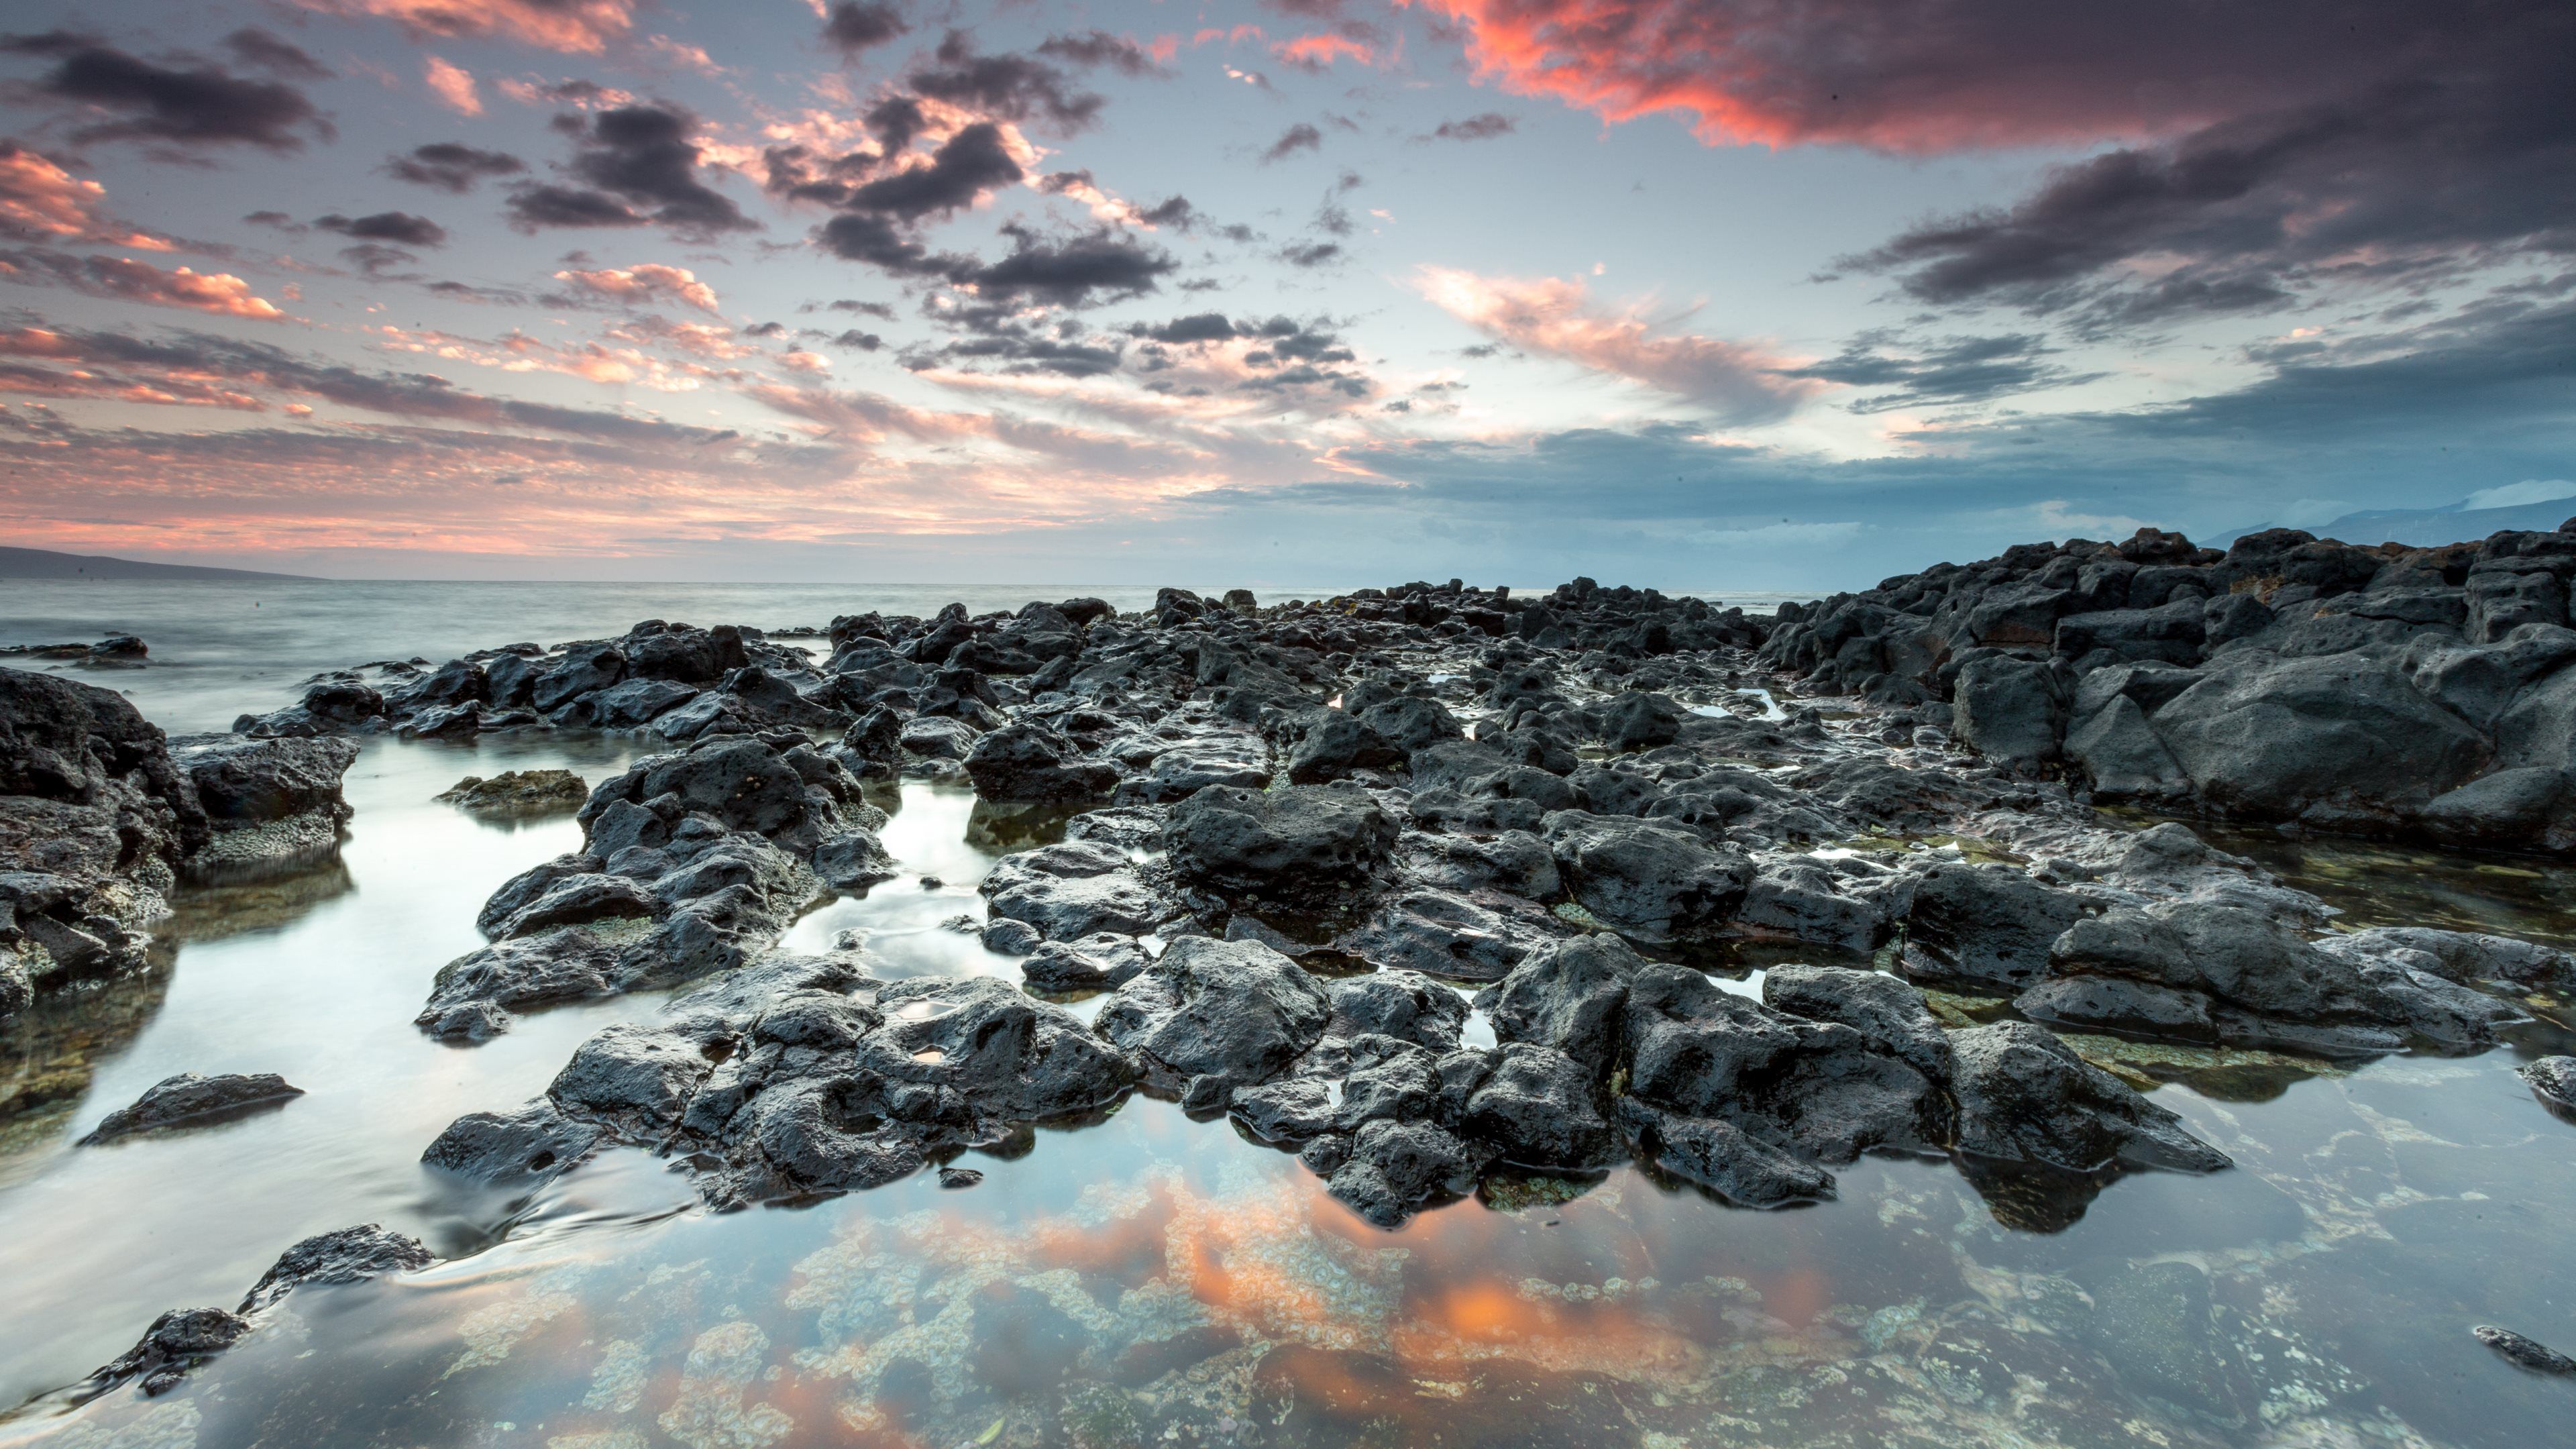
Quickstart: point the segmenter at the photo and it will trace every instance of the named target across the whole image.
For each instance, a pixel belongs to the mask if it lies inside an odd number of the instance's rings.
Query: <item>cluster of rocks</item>
[[[2509,532],[2435,548],[2357,547],[2286,529],[2245,535],[2223,552],[2149,529],[2118,545],[2083,541],[2019,546],[1980,564],[1944,565],[1810,605],[1785,607],[1759,653],[1763,663],[1804,676],[1809,688],[1899,709],[2015,772],[2065,775],[2101,801],[2140,801],[2178,812],[2517,850],[2576,853],[2576,629],[2570,629],[2569,592],[2576,575],[2576,518],[2554,532]]]
[[[142,668],[147,664],[149,651],[144,639],[129,634],[111,634],[94,643],[27,644],[0,646],[0,659],[19,658],[64,663],[77,667],[116,669]]]
[[[173,1310],[158,1317],[132,1349],[97,1370],[68,1396],[72,1402],[85,1402],[130,1383],[147,1398],[168,1391],[192,1371],[233,1346],[278,1313],[293,1293],[346,1285],[425,1268],[436,1260],[420,1241],[371,1223],[319,1234],[300,1241],[280,1256],[232,1310],[210,1307]]]
[[[1579,580],[1538,598],[1429,582],[1277,607],[1171,589],[1131,616],[1087,598],[996,614],[837,618],[813,654],[740,630],[647,622],[617,639],[358,669],[315,681],[295,706],[240,722],[231,750],[278,750],[274,798],[305,801],[349,733],[449,736],[525,727],[645,729],[667,745],[586,794],[582,848],[505,882],[477,919],[490,942],[440,971],[418,1025],[459,1042],[506,1030],[513,1012],[644,988],[688,987],[652,1018],[594,1034],[536,1100],[458,1119],[424,1154],[438,1168],[523,1193],[612,1146],[669,1156],[718,1204],[789,1200],[878,1185],[974,1151],[1007,1154],[1146,1091],[1295,1153],[1361,1215],[1386,1225],[1501,1174],[1586,1175],[1632,1159],[1747,1207],[1829,1197],[1836,1169],[1868,1151],[1947,1156],[2016,1222],[2057,1227],[2121,1171],[2223,1169],[2228,1157],[2051,1029],[2337,1057],[2486,1047],[2525,1016],[2519,997],[2576,991],[2576,958],[2526,941],[2425,929],[2335,930],[2331,908],[2171,823],[2143,831],[2097,814],[2093,800],[2150,799],[2173,810],[2435,834],[2464,789],[2539,805],[2475,840],[2564,850],[2565,700],[2567,535],[2511,535],[2445,550],[2361,550],[2269,533],[2220,554],[2150,531],[2123,545],[2037,546],[1766,617]],[[904,776],[969,783],[1020,844],[981,881],[983,944],[1017,961],[1023,979],[880,977],[863,947],[786,955],[776,943],[811,904],[894,876],[866,786]],[[198,770],[107,707],[51,751],[79,768],[10,776],[13,797],[148,822],[135,837],[169,868],[218,831],[203,782],[239,757],[208,749]],[[185,1360],[204,1335],[182,1323],[128,1373]],[[2540,1063],[2534,1090],[2559,1102],[2576,1077]],[[1782,707],[1791,686],[1851,708]]]
[[[37,994],[81,980],[127,974],[143,967],[151,924],[167,912],[167,896],[183,872],[216,874],[291,865],[333,850],[349,813],[339,783],[357,748],[345,739],[253,740],[219,735],[170,741],[120,694],[55,676],[0,667],[0,1020],[24,1010]]]
[[[855,889],[894,874],[875,832],[886,817],[862,799],[858,778],[800,733],[773,731],[763,736],[713,735],[677,752],[647,756],[592,790],[578,812],[584,848],[533,867],[500,886],[477,918],[492,943],[443,967],[417,1020],[424,1030],[447,1039],[478,1040],[506,1030],[512,1011],[684,982],[743,966],[765,952],[789,923],[828,888]]]
[[[1766,1206],[1829,1194],[1832,1168],[1870,1150],[1954,1155],[1980,1181],[2020,1168],[2089,1184],[2127,1168],[2215,1169],[2225,1157],[2038,1025],[2329,1056],[2481,1048],[2526,1016],[2516,995],[2576,989],[2576,959],[2523,941],[2430,930],[2331,931],[2329,908],[2175,826],[2116,829],[2058,784],[1951,752],[1900,705],[1837,719],[1779,708],[1747,647],[1763,630],[1738,614],[1578,582],[1541,600],[1431,587],[1269,610],[1166,590],[1151,617],[1124,619],[1074,602],[1001,616],[836,620],[833,655],[799,694],[859,709],[831,742],[825,721],[711,732],[602,786],[583,808],[586,849],[506,884],[483,914],[495,943],[447,968],[421,1023],[442,1035],[483,1035],[511,1008],[722,974],[655,1024],[600,1035],[536,1102],[461,1120],[429,1159],[477,1177],[521,1183],[562,1171],[606,1143],[672,1154],[722,1203],[866,1187],[1143,1090],[1219,1113],[1302,1157],[1372,1220],[1391,1222],[1494,1171],[1586,1172],[1636,1155],[1736,1202]],[[987,804],[1038,811],[1053,838],[1003,858],[982,883],[985,944],[1020,959],[1026,994],[987,980],[879,982],[864,955],[784,959],[762,951],[810,890],[858,888],[889,873],[860,784],[894,774],[967,779]],[[1702,970],[1750,952],[1781,960],[1752,999]],[[1990,1025],[1936,1017],[1920,987],[1984,998]],[[1110,992],[1090,1026],[1046,999]],[[1473,1012],[1494,1041],[1467,1044]]]

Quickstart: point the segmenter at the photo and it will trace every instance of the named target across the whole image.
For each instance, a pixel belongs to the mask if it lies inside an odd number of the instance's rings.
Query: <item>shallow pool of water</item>
[[[800,1445],[1966,1445],[2527,1446],[2561,1441],[2576,1386],[2518,1371],[2469,1336],[2483,1322],[2576,1347],[2576,1127],[2544,1112],[2510,1068],[2576,1038],[2545,1021],[2482,1058],[2396,1057],[2345,1071],[2224,1053],[2083,1042],[2238,1161],[2212,1178],[2146,1174],[2103,1184],[1975,1180],[1948,1162],[1873,1157],[1842,1171],[1837,1201],[1783,1213],[1742,1212],[1635,1167],[1590,1180],[1511,1179],[1383,1233],[1343,1210],[1294,1159],[1165,1103],[1133,1098],[1101,1124],[962,1158],[983,1180],[943,1191],[935,1174],[802,1207],[705,1213],[683,1177],[639,1153],[612,1154],[521,1205],[462,1192],[419,1167],[418,1152],[454,1116],[535,1095],[587,1034],[659,1009],[651,994],[530,1014],[490,1044],[451,1048],[409,1025],[439,965],[477,944],[471,917],[494,884],[579,842],[569,818],[496,827],[431,799],[462,774],[559,765],[595,780],[629,758],[630,743],[554,737],[470,746],[371,740],[347,779],[356,817],[338,861],[288,879],[185,895],[155,973],[37,1013],[9,1036],[0,1152],[0,1396],[25,1403],[0,1440],[74,1445],[477,1444],[572,1449]],[[882,974],[1013,971],[973,935],[984,869],[1046,827],[982,812],[964,790],[915,783],[882,799],[902,877],[814,910],[790,931],[791,947],[862,932]],[[361,1221],[417,1234],[451,1261],[400,1280],[299,1292],[254,1336],[158,1399],[122,1389],[74,1412],[58,1391],[123,1350],[162,1309],[234,1302],[287,1243]],[[2304,862],[2266,861],[2355,912],[2536,933],[2564,920],[2570,873],[2308,844]],[[308,1094],[250,1119],[98,1149],[70,1145],[105,1113],[177,1071],[279,1071]]]

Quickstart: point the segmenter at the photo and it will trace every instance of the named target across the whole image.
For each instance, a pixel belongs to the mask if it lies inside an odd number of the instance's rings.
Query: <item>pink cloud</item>
[[[14,253],[0,261],[0,278],[29,283],[62,285],[89,294],[255,320],[283,320],[287,314],[273,304],[255,295],[246,279],[227,273],[200,273],[184,266],[168,272],[137,260],[99,255],[76,257],[57,252],[33,250]]]
[[[34,241],[71,238],[156,251],[172,250],[170,242],[111,223],[103,213],[106,191],[99,183],[74,176],[47,158],[12,142],[0,141],[0,235]]]
[[[720,315],[718,297],[711,285],[698,279],[690,269],[646,262],[629,268],[557,271],[554,278],[597,296],[631,304],[665,298],[713,315]]]
[[[1288,63],[1310,70],[1327,69],[1339,59],[1348,58],[1361,65],[1370,65],[1374,59],[1373,47],[1339,34],[1319,33],[1301,36],[1274,44],[1270,47],[1273,53]]]
[[[1521,349],[1636,382],[1708,409],[1729,424],[1757,424],[1782,420],[1822,384],[1780,376],[1780,369],[1795,364],[1749,345],[1687,334],[1661,334],[1634,310],[1611,312],[1593,306],[1581,282],[1554,278],[1520,279],[1487,277],[1457,269],[1423,267],[1416,286],[1427,299],[1487,336]]]
[[[2177,132],[2247,110],[2292,105],[2379,75],[2408,57],[2443,50],[2461,23],[2443,8],[2392,4],[2204,6],[2034,6],[2023,0],[1946,0],[1931,6],[1890,5],[1883,0],[1398,0],[1431,9],[1461,26],[1478,76],[1519,94],[1549,97],[1617,123],[1662,113],[1680,117],[1708,145],[1850,143],[1911,155],[1978,146],[2070,144]]]
[[[370,16],[394,21],[415,36],[502,38],[566,53],[597,54],[630,36],[634,28],[634,0],[295,0],[309,10],[348,17]]]
[[[483,111],[473,76],[465,70],[433,54],[426,59],[425,83],[433,95],[446,107],[466,116],[480,115]]]

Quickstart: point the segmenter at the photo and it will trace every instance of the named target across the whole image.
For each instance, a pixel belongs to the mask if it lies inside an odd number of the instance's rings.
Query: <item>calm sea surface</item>
[[[560,734],[469,745],[370,739],[346,783],[357,816],[336,862],[276,881],[187,892],[149,976],[43,1006],[0,1032],[0,1402],[0,1440],[77,1446],[482,1445],[559,1449],[840,1445],[1921,1445],[2389,1449],[2566,1444],[2576,1385],[2518,1371],[2469,1337],[2484,1322],[2576,1349],[2576,1126],[2550,1117],[2510,1069],[2576,1037],[2548,1020],[2480,1058],[2395,1057],[2350,1070],[2276,1057],[2085,1041],[2239,1162],[2215,1177],[2127,1176],[2079,1210],[1981,1196],[1950,1163],[1873,1157],[1841,1172],[1838,1200],[1793,1212],[1745,1213],[1641,1170],[1504,1184],[1383,1233],[1347,1214],[1293,1158],[1144,1098],[1086,1130],[1042,1133],[1015,1155],[969,1157],[983,1184],[943,1193],[931,1176],[807,1206],[708,1215],[662,1163],[614,1153],[519,1205],[476,1198],[420,1168],[418,1152],[452,1117],[536,1094],[586,1035],[659,1009],[652,994],[527,1014],[507,1036],[466,1049],[429,1041],[409,1025],[438,966],[478,944],[472,915],[499,881],[580,841],[569,819],[494,827],[431,799],[462,774],[555,765],[597,780],[632,757],[634,740]],[[1059,586],[977,591],[462,585],[124,585],[0,586],[0,637],[72,640],[128,629],[152,642],[152,668],[100,675],[174,730],[209,728],[286,701],[302,676],[342,663],[610,634],[643,617],[808,627],[850,610],[1008,607],[1087,591],[1132,607],[1151,593]],[[246,1342],[159,1399],[122,1391],[73,1412],[56,1392],[124,1350],[163,1309],[234,1302],[287,1243],[363,1221],[419,1235],[449,1261],[399,1282],[303,1291]],[[886,798],[904,879],[821,906],[793,928],[794,945],[862,929],[883,974],[1017,970],[947,923],[983,912],[972,886],[994,858],[965,791],[914,783]],[[2480,927],[2565,939],[2576,924],[2576,871],[2553,866],[2250,838],[2228,841],[2363,918]],[[188,1071],[278,1071],[308,1093],[279,1111],[197,1131],[81,1149],[72,1141],[158,1079]]]

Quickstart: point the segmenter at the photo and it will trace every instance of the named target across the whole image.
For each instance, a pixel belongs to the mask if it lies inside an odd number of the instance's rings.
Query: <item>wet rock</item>
[[[2342,1055],[2387,1051],[2402,1046],[2417,1020],[2409,1005],[2344,959],[2311,946],[2298,931],[2256,910],[2188,900],[2119,910],[2076,922],[2051,949],[2050,970],[2058,977],[2112,978],[2144,986],[2136,1013],[2125,1012],[2121,987],[2096,979],[2080,994],[2044,986],[2022,998],[2025,1013],[2071,1024],[2147,1030],[2157,1017],[2174,1015],[2173,993],[2201,1000],[2206,1040]]]
[[[1868,953],[1884,940],[1891,927],[1882,901],[1844,892],[1841,878],[1825,866],[1807,859],[1762,861],[1733,920],[1737,928],[1756,935],[1786,938],[1855,953]]]
[[[1319,784],[1344,778],[1357,769],[1384,770],[1404,762],[1406,750],[1363,721],[1340,709],[1311,709],[1295,717],[1288,728],[1286,775],[1292,784]]]
[[[253,1326],[248,1319],[217,1307],[172,1310],[159,1316],[132,1349],[91,1374],[74,1396],[85,1401],[132,1381],[145,1397],[154,1397],[176,1386],[186,1374],[210,1361],[250,1332]]]
[[[1351,1140],[1350,1156],[1327,1178],[1328,1190],[1367,1221],[1384,1228],[1397,1227],[1418,1208],[1436,1199],[1461,1195],[1468,1191],[1488,1156],[1445,1129],[1431,1123],[1379,1120],[1368,1123]]]
[[[1947,1083],[1951,1070],[1950,1038],[1925,1003],[1921,992],[1892,975],[1849,968],[1792,963],[1771,968],[1763,977],[1763,1003],[1778,1011],[1813,1020],[1837,1023],[1855,1030],[1875,1049],[1904,1060],[1930,1082]]]
[[[615,994],[626,979],[614,948],[594,933],[575,926],[566,926],[536,935],[501,941],[465,955],[441,968],[415,1024],[431,1035],[451,1040],[481,1040],[507,1029],[509,1012]]]
[[[568,725],[584,725],[605,729],[637,729],[647,726],[699,698],[701,690],[662,679],[632,678],[574,700],[557,711],[555,722]]]
[[[1467,1004],[1457,993],[1420,974],[1397,968],[1329,982],[1326,988],[1331,1007],[1326,1034],[1344,1038],[1376,1034],[1443,1053],[1459,1046],[1468,1010]]]
[[[1396,821],[1368,793],[1345,786],[1300,786],[1274,792],[1219,786],[1202,790],[1173,808],[1163,838],[1175,867],[1194,878],[1223,887],[1291,900],[1337,891],[1386,869],[1397,834]]]
[[[1638,1135],[1656,1165],[1743,1207],[1772,1208],[1832,1198],[1836,1182],[1828,1171],[1758,1140],[1731,1122],[1661,1110],[1635,1097],[1621,1097],[1617,1105],[1622,1122]]]
[[[1962,744],[2002,766],[2032,770],[2053,763],[2058,757],[2064,710],[2063,686],[2056,672],[2046,663],[2004,656],[1992,656],[1970,663],[1957,678],[1953,734]]]
[[[1620,937],[1604,933],[1572,939],[1530,957],[1478,1002],[1485,1005],[1499,1040],[1540,1044],[1567,1054],[1598,1076],[1606,1076],[1620,1056],[1629,985],[1646,964]]]
[[[1547,817],[1548,837],[1567,893],[1603,924],[1647,942],[1684,940],[1712,933],[1732,919],[1755,875],[1752,860],[1737,846],[1711,846],[1692,833],[1653,822],[1567,811]]]
[[[2051,945],[2086,913],[2086,901],[2072,893],[2052,889],[2009,867],[1943,863],[1925,872],[1916,884],[1905,920],[1906,940],[1902,961],[1907,976],[1918,981],[1986,988],[2018,988],[2036,979],[2047,967]]]
[[[506,772],[490,778],[468,776],[434,798],[474,814],[510,817],[548,815],[578,811],[590,795],[589,788],[580,776],[561,768]]]
[[[423,1163],[486,1185],[505,1187],[521,1186],[556,1175],[585,1159],[604,1136],[599,1127],[567,1117],[549,1100],[542,1098],[506,1112],[472,1112],[451,1123],[422,1153]]]
[[[2360,828],[2402,820],[2477,775],[2489,756],[2488,746],[2466,722],[2415,691],[2394,664],[2363,652],[2258,661],[2250,656],[2187,690],[2153,717],[2156,731],[2192,783],[2197,798],[2219,811],[2269,819],[2303,819],[2328,828]]]
[[[236,1310],[246,1315],[272,1306],[300,1287],[348,1285],[378,1277],[422,1270],[437,1260],[420,1241],[371,1223],[315,1235],[290,1246],[256,1283]]]
[[[1127,867],[1124,852],[1070,842],[1008,858],[980,886],[994,915],[1026,922],[1046,941],[1072,941],[1105,933],[1133,936],[1151,932],[1176,909]],[[1115,859],[1116,865],[1099,869],[1095,860]]]
[[[85,1146],[100,1145],[134,1135],[237,1118],[262,1108],[279,1106],[304,1092],[274,1074],[224,1074],[211,1076],[184,1072],[157,1083],[133,1103],[106,1116],[79,1144]]]
[[[1948,1110],[1941,1086],[1852,1027],[1783,1016],[1748,998],[1724,991],[1699,972],[1650,964],[1633,978],[1622,1029],[1627,1039],[1628,1090],[1643,1101],[1693,1117],[1727,1119],[1759,1139],[1803,1159],[1847,1163],[1864,1150],[1882,1147],[1919,1151],[1940,1150],[1949,1140]]]
[[[1114,989],[1133,979],[1151,964],[1151,958],[1134,936],[1102,932],[1067,941],[1044,941],[1020,962],[1024,980],[1031,990],[1060,993]]]
[[[547,1088],[547,1096],[565,1110],[621,1129],[627,1136],[651,1140],[676,1125],[690,1098],[713,1067],[705,1055],[683,1040],[636,1024],[617,1024],[586,1040]]]
[[[220,832],[251,828],[306,814],[324,815],[332,827],[346,823],[352,813],[342,793],[342,777],[359,752],[355,743],[341,738],[255,739],[233,736],[210,736],[188,740],[172,749],[173,764],[186,772],[212,828]]]
[[[2479,1325],[2470,1330],[2476,1339],[2519,1367],[2534,1372],[2553,1375],[2576,1374],[2576,1360],[2514,1331],[2490,1325]]]
[[[496,934],[505,939],[532,935],[558,927],[610,921],[657,917],[664,913],[665,898],[650,885],[622,876],[603,874],[577,874],[554,880],[534,899],[510,914]]]
[[[816,874],[825,884],[841,890],[854,890],[897,877],[901,873],[894,859],[886,850],[875,831],[851,827],[829,836],[816,847],[811,863]]]
[[[1353,710],[1360,722],[1410,756],[1439,743],[1461,740],[1465,729],[1460,721],[1444,706],[1434,700],[1412,696],[1397,696],[1375,700]]]
[[[1490,889],[1531,901],[1548,902],[1562,893],[1562,882],[1552,853],[1544,842],[1530,832],[1514,830],[1481,839],[1455,835],[1408,832],[1400,837],[1399,852],[1406,873],[1414,880],[1440,889],[1467,891]]]
[[[1231,1085],[1256,1085],[1279,1073],[1320,1038],[1331,1015],[1331,1000],[1320,984],[1293,961],[1259,942],[1199,938],[1176,940],[1154,964],[1121,986],[1097,1019],[1100,1032],[1113,1043],[1138,1055],[1168,1081],[1210,1077]]]
[[[1624,753],[1655,748],[1679,739],[1686,717],[1682,709],[1668,696],[1652,693],[1630,693],[1619,696],[1602,710],[1601,736],[1613,751]]]
[[[903,725],[898,736],[901,748],[909,754],[929,759],[951,759],[963,761],[979,737],[974,727],[959,719],[941,716],[919,716]]]
[[[963,758],[965,770],[981,798],[1003,803],[1072,804],[1105,799],[1115,790],[1121,776],[1116,766],[1106,761],[1083,758],[1061,733],[1025,719],[979,737]]]
[[[1490,1073],[1467,1099],[1460,1127],[1467,1136],[1492,1147],[1505,1161],[1532,1168],[1581,1169],[1610,1165],[1626,1153],[1624,1138],[1600,1110],[1597,1085],[1583,1064],[1555,1049],[1516,1041],[1498,1049]]]
[[[1465,896],[1435,890],[1415,890],[1396,897],[1338,944],[1376,965],[1474,982],[1498,981],[1533,950],[1550,944],[1557,933],[1548,929],[1543,914],[1533,919],[1498,911]]]
[[[2566,1112],[2576,1112],[2576,1056],[2554,1055],[2540,1058],[2516,1068],[2516,1072],[2544,1103]]]
[[[2209,1172],[2233,1165],[2226,1155],[2191,1135],[2176,1114],[2143,1098],[2108,1073],[2089,1064],[2045,1029],[2022,1022],[2006,1022],[1953,1033],[1952,1093],[1957,1106],[1956,1145],[1960,1151],[1994,1159],[2034,1162],[2081,1173],[2112,1166]]]

